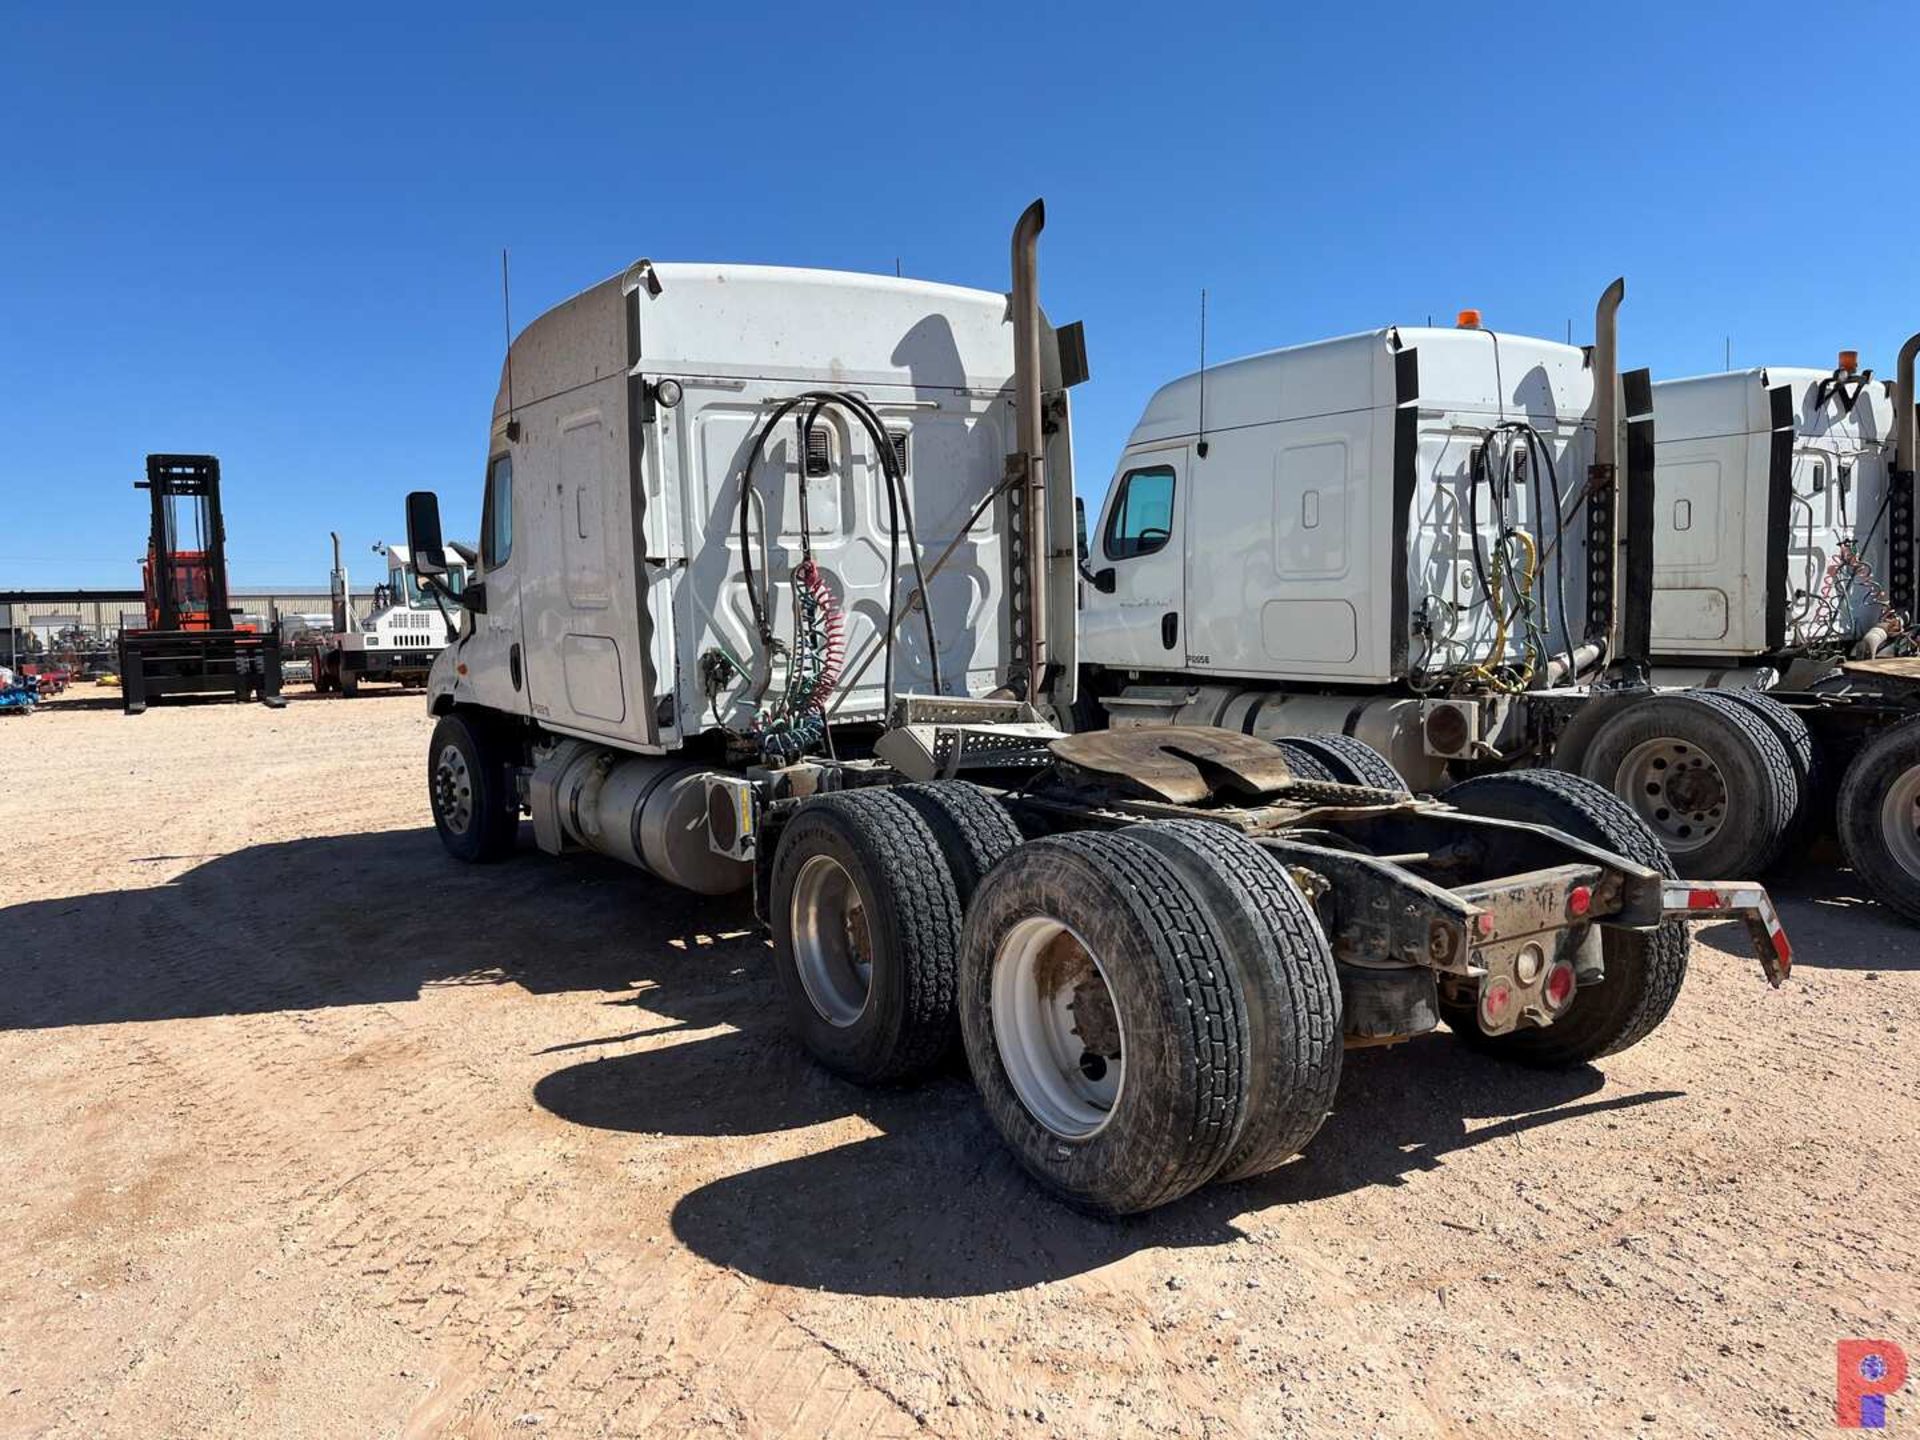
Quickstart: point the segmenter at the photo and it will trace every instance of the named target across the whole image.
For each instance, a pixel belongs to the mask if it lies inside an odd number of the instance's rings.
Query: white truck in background
[[[1789,833],[1805,837],[1831,826],[1850,864],[1884,906],[1920,922],[1920,658],[1915,649],[1915,370],[1920,334],[1901,347],[1890,384],[1861,369],[1857,352],[1843,350],[1833,371],[1775,367],[1661,382],[1653,387],[1658,430],[1653,582],[1654,680],[1724,687],[1774,732],[1787,754],[1799,799]],[[1681,759],[1679,737],[1647,735],[1616,786],[1657,830],[1672,828],[1666,777]],[[1718,788],[1739,784],[1694,752],[1685,783]]]
[[[1280,748],[1234,730],[1166,727],[1067,735],[1050,721],[1072,712],[1078,673],[1069,388],[1086,375],[1078,327],[1052,328],[1037,305],[1038,201],[1015,226],[1010,294],[827,271],[641,262],[544,314],[512,340],[488,435],[481,544],[473,578],[453,594],[434,495],[408,496],[411,569],[468,619],[432,667],[426,779],[437,830],[450,855],[479,864],[512,855],[525,812],[541,850],[593,849],[700,894],[753,889],[794,1031],[820,1064],[862,1083],[922,1076],[962,1048],[990,1117],[1025,1168],[1070,1202],[1111,1215],[1282,1165],[1317,1131],[1335,1098],[1345,1043],[1386,1044],[1448,1024],[1466,1043],[1542,1065],[1584,1064],[1649,1035],[1670,1009],[1687,967],[1689,916],[1739,914],[1776,985],[1791,953],[1760,887],[1676,882],[1646,828],[1604,791],[1564,774],[1500,775],[1456,788],[1454,806],[1310,774]]]
[[[1805,720],[1752,685],[1722,687],[1729,674],[1770,683],[1767,658],[1884,645],[1911,606],[1911,477],[1886,443],[1894,413],[1911,412],[1911,346],[1891,398],[1853,371],[1787,377],[1761,397],[1767,428],[1753,430],[1754,378],[1733,376],[1654,387],[1645,371],[1615,376],[1617,281],[1599,306],[1592,349],[1486,330],[1471,311],[1453,331],[1401,326],[1231,361],[1169,383],[1148,402],[1086,541],[1080,725],[1217,724],[1309,751],[1334,779],[1433,788],[1518,766],[1550,765],[1595,779],[1633,807],[1688,876],[1765,872],[1807,824],[1821,766]],[[1907,914],[1920,872],[1920,826],[1895,764],[1891,806],[1877,780],[1866,799],[1887,844],[1914,852],[1905,878],[1875,881],[1876,893]],[[1877,553],[1853,529],[1865,510],[1888,518]],[[1884,554],[1888,591],[1860,583],[1868,553]],[[1907,699],[1880,695],[1874,728],[1909,712]],[[1825,711],[1855,729],[1865,710]],[[1881,665],[1879,691],[1907,682]]]
[[[331,534],[334,562],[331,575],[332,631],[314,648],[312,681],[316,691],[354,697],[363,682],[424,686],[433,663],[453,636],[459,607],[424,589],[411,569],[406,545],[376,544],[375,551],[386,556],[387,579],[375,587],[371,610],[364,622],[355,614],[338,532]],[[440,580],[446,596],[457,598],[466,581],[466,555],[449,563]]]
[[[1870,659],[1900,640],[1913,602],[1911,498],[1893,496],[1895,386],[1859,369],[1857,352],[1844,351],[1832,372],[1773,366],[1654,383],[1657,438],[1652,630],[1656,681],[1663,683],[1741,683],[1802,689],[1823,678],[1844,658]]]

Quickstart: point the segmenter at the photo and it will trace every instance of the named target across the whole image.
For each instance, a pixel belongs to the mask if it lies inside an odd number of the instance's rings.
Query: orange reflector
[[[1857,371],[1859,358],[1857,350],[1840,350],[1838,357],[1838,365],[1841,370],[1848,372]]]
[[[1476,329],[1481,328],[1482,319],[1480,310],[1473,308],[1460,309],[1457,315],[1456,328],[1465,329]]]
[[[1568,912],[1575,917],[1585,916],[1590,910],[1592,901],[1592,892],[1590,886],[1578,885],[1570,891],[1567,904]]]
[[[1477,931],[1482,937],[1492,935],[1495,928],[1495,921],[1492,913],[1483,911],[1475,917],[1475,926]]]
[[[464,676],[468,674],[468,666],[463,662],[456,664],[456,670],[459,675]]]

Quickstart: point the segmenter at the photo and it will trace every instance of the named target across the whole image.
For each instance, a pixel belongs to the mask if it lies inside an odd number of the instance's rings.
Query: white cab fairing
[[[1852,641],[1880,616],[1867,587],[1835,574],[1834,562],[1843,540],[1855,541],[1875,575],[1886,576],[1887,524],[1882,514],[1891,461],[1892,404],[1879,381],[1859,385],[1850,405],[1829,371],[1774,367],[1658,382],[1653,387],[1656,439],[1653,649],[1662,656],[1735,659]]]
[[[1538,432],[1557,469],[1566,536],[1539,578],[1553,651],[1562,647],[1559,588],[1574,608],[1565,625],[1578,644],[1585,589],[1582,492],[1593,451],[1593,383],[1585,352],[1578,347],[1488,331],[1405,327],[1287,348],[1208,368],[1204,376],[1205,428],[1201,430],[1202,376],[1189,375],[1157,391],[1134,431],[1089,540],[1091,569],[1113,568],[1113,594],[1088,587],[1082,618],[1082,659],[1115,668],[1217,676],[1377,685],[1489,658],[1497,629],[1475,570],[1467,491],[1473,454],[1502,423],[1523,422]],[[1142,546],[1120,511],[1130,475],[1159,464],[1179,471],[1166,544]],[[1556,531],[1551,485],[1528,468],[1514,485],[1512,509],[1528,530]],[[1402,409],[1414,412],[1413,454],[1400,468],[1404,510],[1395,498]],[[1484,504],[1478,525],[1484,555],[1497,536]],[[1499,659],[1518,659],[1523,640],[1510,632]]]
[[[745,582],[740,529],[740,470],[751,435],[777,404],[807,390],[857,391],[878,413],[904,465],[905,486],[926,568],[958,541],[929,587],[946,691],[981,696],[1006,682],[1009,642],[1004,500],[994,502],[963,536],[967,519],[1003,479],[1012,426],[1013,329],[1006,295],[911,280],[774,267],[641,263],[540,317],[515,339],[495,407],[490,456],[511,458],[511,551],[502,560],[481,546],[487,610],[476,625],[465,675],[453,654],[435,677],[435,691],[532,716],[549,729],[646,751],[670,750],[705,728],[747,726],[768,670]],[[879,642],[891,592],[895,605],[894,686],[902,693],[932,689],[923,622],[906,608],[915,586],[903,535],[898,577],[891,575],[887,491],[870,437],[840,409],[827,409],[815,423],[816,463],[801,463],[796,414],[770,434],[752,468],[751,560],[756,588],[772,576],[770,614],[778,639],[793,638],[792,574],[802,558],[801,485],[814,558],[846,619],[846,677],[831,706],[834,720],[878,719],[885,689]],[[1071,505],[1070,432],[1063,394],[1049,396],[1058,424],[1048,439],[1048,461]],[[1053,632],[1071,642],[1071,556],[1059,566]],[[1042,346],[1048,391],[1058,389],[1057,356],[1050,329]],[[665,379],[680,387],[672,406],[653,402]],[[719,669],[733,672],[710,694],[704,682]]]

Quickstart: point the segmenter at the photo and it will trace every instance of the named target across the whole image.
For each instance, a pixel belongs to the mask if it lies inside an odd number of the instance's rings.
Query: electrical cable
[[[838,608],[812,560],[810,531],[805,514],[806,448],[812,428],[826,408],[837,405],[857,419],[875,447],[888,502],[889,568],[886,621],[883,636],[885,663],[884,706],[889,713],[893,705],[893,646],[898,623],[899,546],[905,538],[924,615],[931,679],[936,693],[944,693],[938,641],[919,544],[900,464],[883,421],[865,398],[849,392],[808,391],[780,402],[751,437],[740,466],[739,534],[745,588],[769,669],[753,700],[757,708],[771,684],[774,657],[783,650],[790,654],[788,685],[782,707],[791,718],[794,707],[815,703],[824,729],[824,703],[844,663],[844,632]],[[771,622],[772,578],[770,561],[763,582],[755,583],[749,516],[753,505],[761,507],[760,553],[768,554],[764,502],[752,484],[752,469],[772,431],[793,409],[813,401],[799,425],[803,560],[795,574],[796,644],[791,651],[778,640]],[[822,686],[821,677],[830,673],[831,679]]]
[[[1565,551],[1561,541],[1566,522],[1562,491],[1551,449],[1530,422],[1515,422],[1522,426],[1529,446],[1536,457],[1535,508],[1536,524],[1541,540],[1549,546],[1541,561],[1553,560],[1555,572],[1554,593],[1555,606],[1570,679],[1575,675],[1574,649],[1567,616]],[[1544,496],[1537,486],[1538,464],[1544,462],[1554,507],[1555,527],[1550,541],[1544,519]]]
[[[903,523],[908,552],[915,574],[917,592],[922,596],[922,607],[928,646],[928,660],[932,686],[937,695],[945,692],[940,666],[939,648],[918,540],[899,460],[883,421],[862,396],[848,392],[843,399],[864,417],[868,431],[881,458],[882,467],[891,489],[897,493],[900,519]],[[890,587],[890,602],[894,587]]]

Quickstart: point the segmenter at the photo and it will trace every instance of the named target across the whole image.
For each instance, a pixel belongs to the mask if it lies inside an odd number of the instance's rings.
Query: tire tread
[[[824,794],[803,803],[783,834],[783,844],[809,809],[837,816],[847,842],[875,880],[889,891],[903,968],[902,1007],[896,1032],[882,1057],[857,1069],[815,1050],[816,1058],[856,1083],[887,1084],[914,1078],[936,1067],[951,1051],[955,1035],[959,937],[963,912],[953,879],[930,827],[918,811],[889,790],[878,787]],[[776,857],[776,893],[785,893],[779,877],[780,859]],[[794,1004],[807,1004],[802,993]]]
[[[1246,1114],[1247,1023],[1244,1002],[1200,893],[1168,858],[1123,831],[1083,831],[1054,835],[1023,845],[988,877],[970,914],[965,938],[963,986],[968,999],[961,1015],[971,1064],[991,1114],[1025,1169],[1079,1207],[1110,1216],[1152,1209],[1198,1189],[1216,1174],[1241,1134]],[[1025,1113],[997,1055],[988,999],[998,935],[991,932],[1003,888],[1058,883],[1045,877],[1056,855],[1093,871],[1108,886],[1149,941],[1150,953],[1136,956],[1173,995],[1172,1011],[1185,1019],[1183,1045],[1193,1062],[1193,1092],[1161,1097],[1181,1112],[1177,1144],[1125,1150],[1126,1170],[1101,1177],[1095,1189],[1073,1190],[1027,1147],[1031,1143],[1053,1152],[1060,1143]],[[1002,1109],[1018,1112],[1012,1129]],[[1107,1142],[1104,1132],[1088,1144]]]
[[[1334,774],[1336,783],[1354,784],[1401,794],[1411,793],[1406,781],[1379,750],[1356,737],[1338,733],[1317,734],[1288,737],[1297,745],[1316,755]]]
[[[960,905],[966,907],[986,874],[1023,842],[1022,834],[1007,808],[983,788],[965,781],[913,782],[890,790],[918,813],[935,837],[951,869]]]
[[[1199,820],[1168,820],[1127,829],[1150,845],[1163,835],[1207,866],[1241,897],[1259,929],[1269,974],[1251,976],[1243,983],[1264,985],[1268,1024],[1250,1034],[1250,1063],[1266,1071],[1276,1083],[1270,1087],[1257,1080],[1251,1087],[1256,1106],[1214,1178],[1228,1182],[1268,1172],[1300,1152],[1324,1124],[1337,1092],[1344,1056],[1341,991],[1328,940],[1313,908],[1283,868],[1243,835],[1221,824]]]

